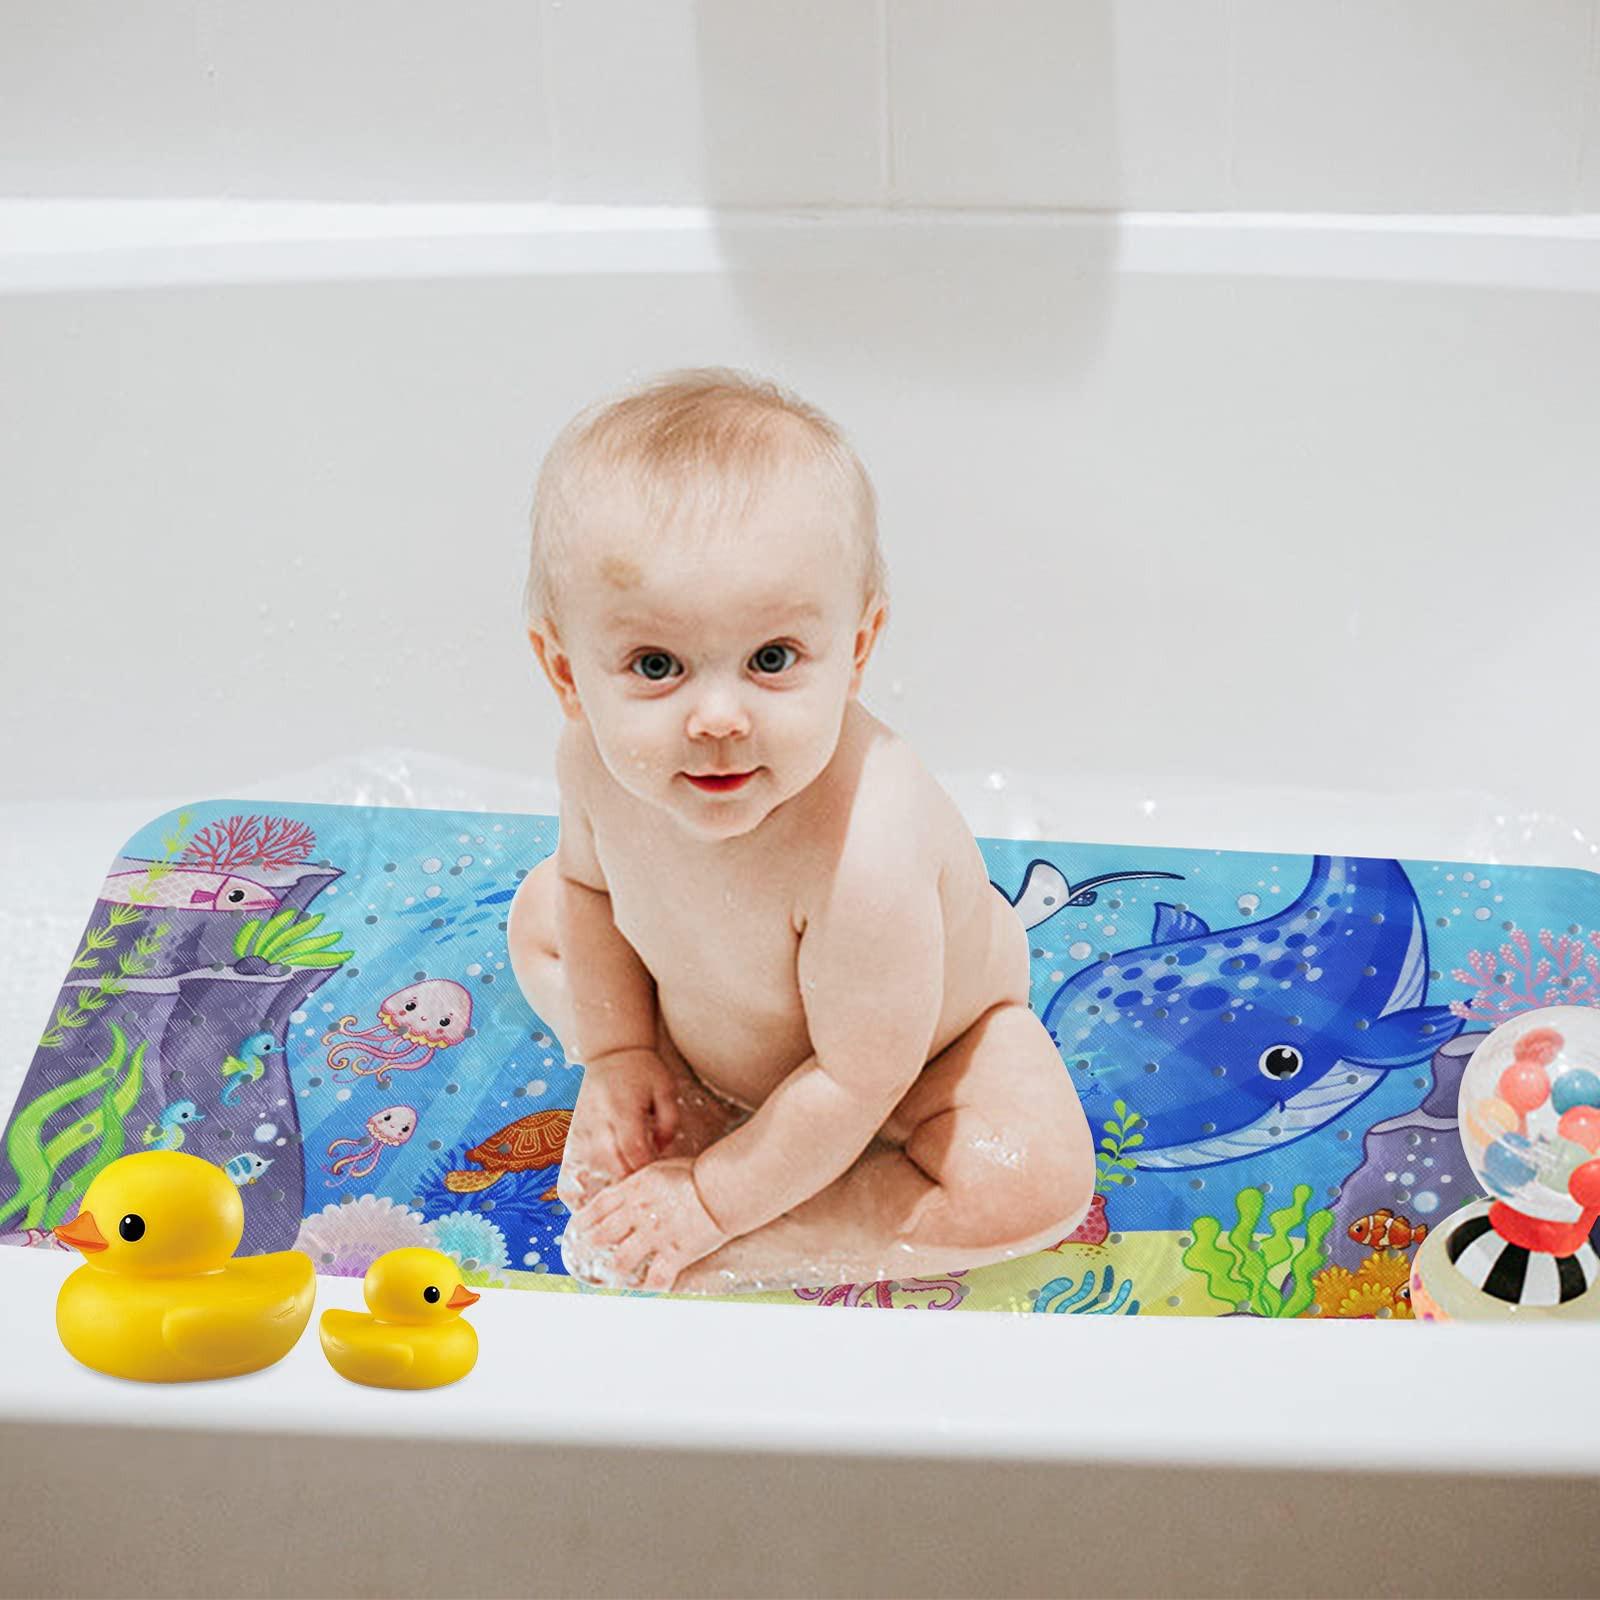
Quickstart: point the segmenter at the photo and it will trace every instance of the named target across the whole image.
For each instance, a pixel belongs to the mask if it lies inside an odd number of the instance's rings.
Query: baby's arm
[[[571,1207],[597,1186],[648,1164],[675,1133],[678,1115],[673,1078],[657,1053],[657,1005],[654,981],[632,947],[616,927],[572,757],[564,737],[556,765],[562,788],[561,823],[557,857],[557,931],[573,1016],[574,1040],[562,1041],[585,1069],[558,1189]]]
[[[797,970],[813,1053],[784,1079],[749,1120],[704,1151],[693,1164],[695,1185],[708,1212],[729,1238],[747,1234],[816,1194],[845,1172],[869,1144],[927,1063],[943,999],[944,937],[938,886],[905,841],[886,850],[878,838],[870,860],[852,859],[848,848],[825,902],[815,910],[802,933]]]

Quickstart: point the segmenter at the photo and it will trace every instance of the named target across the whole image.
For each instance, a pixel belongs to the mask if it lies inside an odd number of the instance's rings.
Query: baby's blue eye
[[[776,674],[782,672],[798,658],[798,653],[789,645],[773,643],[760,648],[751,659],[752,664],[759,673]]]
[[[677,664],[671,655],[662,651],[651,651],[640,656],[631,663],[630,670],[652,682],[662,681],[673,674]]]

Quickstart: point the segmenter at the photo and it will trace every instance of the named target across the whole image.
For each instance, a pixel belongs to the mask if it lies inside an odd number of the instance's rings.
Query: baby
[[[912,1277],[976,1266],[1059,1242],[1086,1213],[1096,1169],[1087,1121],[1052,1040],[1029,1006],[1029,951],[1019,916],[991,883],[961,814],[906,745],[856,699],[887,610],[872,488],[857,458],[827,417],[774,387],[724,370],[674,374],[571,423],[547,457],[535,499],[529,597],[530,641],[567,717],[555,759],[561,797],[558,851],[525,877],[509,918],[510,958],[528,1001],[585,1069],[557,1190],[573,1213],[562,1248],[569,1271],[596,1283],[701,1292]]]

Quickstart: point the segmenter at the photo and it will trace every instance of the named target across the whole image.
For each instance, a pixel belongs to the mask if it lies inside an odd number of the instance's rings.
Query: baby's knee
[[[528,1003],[541,1013],[562,980],[556,914],[555,864],[553,856],[540,863],[525,876],[513,899],[507,921],[507,943],[512,970]]]
[[[1035,1241],[1052,1244],[1074,1230],[1088,1212],[1096,1174],[1091,1150],[1080,1151],[1075,1140],[1060,1136],[1030,1140],[1023,1162],[1002,1197],[1002,1231],[1009,1236],[1002,1242]]]
[[[948,1212],[967,1244],[1018,1252],[1055,1242],[1073,1230],[1088,1212],[1095,1176],[1092,1148],[1074,1137],[1072,1127],[1043,1129],[1022,1118],[1010,1121],[976,1117],[969,1112],[958,1116],[960,1131],[936,1179],[944,1192]]]
[[[557,898],[558,882],[555,856],[550,856],[539,863],[525,875],[514,894],[507,922],[508,939],[513,945],[522,944],[553,955],[558,953],[557,919]]]

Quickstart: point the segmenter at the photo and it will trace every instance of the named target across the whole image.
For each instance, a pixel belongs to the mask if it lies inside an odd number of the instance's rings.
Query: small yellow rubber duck
[[[192,1154],[149,1150],[111,1162],[88,1186],[79,1215],[53,1229],[59,1239],[84,1253],[88,1261],[65,1281],[57,1298],[56,1321],[62,1344],[82,1364],[109,1375],[146,1382],[176,1382],[231,1377],[267,1367],[288,1354],[309,1321],[316,1290],[311,1259],[298,1250],[232,1259],[244,1230],[244,1209],[238,1189],[219,1167]]]
[[[441,1252],[419,1246],[392,1250],[375,1259],[364,1277],[363,1294],[371,1314],[332,1309],[323,1313],[320,1323],[322,1349],[335,1370],[350,1381],[371,1386],[404,1389],[432,1388],[455,1382],[470,1372],[478,1357],[477,1333],[459,1314],[481,1297],[464,1287],[456,1261]]]

